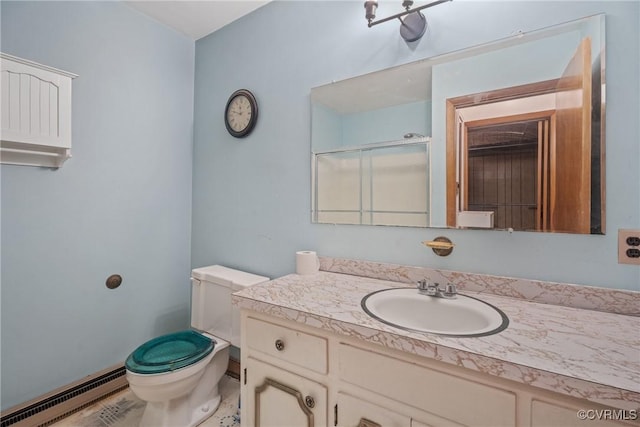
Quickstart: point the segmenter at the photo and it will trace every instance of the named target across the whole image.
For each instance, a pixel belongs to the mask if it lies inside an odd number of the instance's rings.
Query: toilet
[[[126,375],[131,390],[138,398],[148,402],[139,426],[160,427],[195,426],[201,423],[215,412],[222,400],[217,385],[227,369],[230,345],[240,347],[240,321],[239,310],[231,305],[231,294],[252,285],[268,281],[268,278],[217,265],[192,269],[191,284],[191,329],[157,337],[143,344],[130,354],[125,363]]]

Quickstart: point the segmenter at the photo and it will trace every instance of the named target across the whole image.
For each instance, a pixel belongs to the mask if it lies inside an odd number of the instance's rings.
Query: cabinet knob
[[[305,398],[305,402],[306,406],[310,408],[314,408],[315,406],[315,400],[314,398],[310,396],[306,396]]]
[[[280,339],[277,339],[275,342],[275,349],[276,347],[277,351],[281,351],[284,350],[285,346],[284,341]]]

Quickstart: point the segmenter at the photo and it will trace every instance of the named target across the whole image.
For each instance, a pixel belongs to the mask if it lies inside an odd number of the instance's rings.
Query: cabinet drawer
[[[245,330],[247,347],[252,350],[269,355],[276,358],[311,370],[323,374],[327,374],[327,340],[320,337],[248,317]]]
[[[391,398],[438,416],[464,425],[515,426],[516,395],[512,393],[465,379],[345,344],[339,344],[339,375],[342,380]]]

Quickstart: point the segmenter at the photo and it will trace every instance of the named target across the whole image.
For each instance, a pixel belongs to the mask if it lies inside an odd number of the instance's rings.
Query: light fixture
[[[365,18],[367,19],[369,28],[375,25],[398,18],[401,22],[400,33],[404,41],[411,42],[419,40],[424,34],[426,30],[427,24],[425,16],[421,12],[421,10],[452,0],[438,0],[428,4],[411,9],[414,0],[403,0],[402,5],[406,11],[375,21],[378,4],[378,0],[366,0],[364,5],[366,11]]]

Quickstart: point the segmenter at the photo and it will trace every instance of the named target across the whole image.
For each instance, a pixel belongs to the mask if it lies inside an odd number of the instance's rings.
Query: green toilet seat
[[[193,364],[204,358],[212,352],[216,343],[212,340],[197,332],[190,330],[186,330],[158,337],[146,342],[129,355],[125,364],[126,369],[132,372],[142,374],[156,374],[170,372]]]

